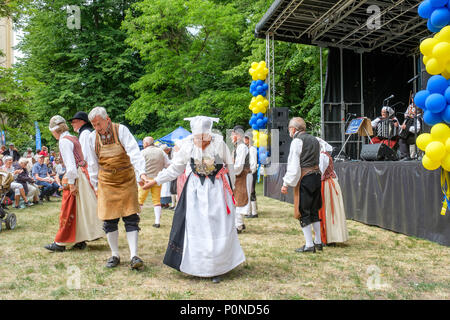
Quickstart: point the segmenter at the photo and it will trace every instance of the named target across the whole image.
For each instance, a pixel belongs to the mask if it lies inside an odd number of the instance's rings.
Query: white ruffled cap
[[[200,134],[211,134],[212,130],[213,122],[219,122],[220,118],[215,118],[204,116],[198,116],[194,117],[186,118],[183,120],[190,121],[191,131],[193,135]]]

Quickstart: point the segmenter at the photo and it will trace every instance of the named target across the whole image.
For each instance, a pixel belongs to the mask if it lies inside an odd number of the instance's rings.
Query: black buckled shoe
[[[318,244],[314,243],[314,245],[316,249],[316,250],[323,251],[323,244],[322,243]]]
[[[84,250],[87,246],[86,242],[84,241],[82,242],[77,243],[71,248],[75,249]]]
[[[54,241],[53,243],[49,244],[43,247],[46,248],[48,250],[55,252],[61,252],[65,251],[65,246],[61,246],[57,245]]]
[[[299,253],[310,252],[315,253],[316,251],[316,249],[314,245],[310,247],[306,247],[306,245],[305,245],[300,248],[296,249],[295,252]]]
[[[117,267],[120,263],[120,258],[116,256],[111,256],[107,261],[106,267],[108,268],[112,268]]]
[[[237,230],[238,235],[240,233],[244,230],[246,229],[245,224],[242,225],[236,228]]]
[[[160,228],[160,224],[153,224],[153,227],[158,228]]]
[[[144,264],[143,260],[136,256],[135,256],[131,259],[130,264],[130,268],[133,270],[138,270],[142,268]]]

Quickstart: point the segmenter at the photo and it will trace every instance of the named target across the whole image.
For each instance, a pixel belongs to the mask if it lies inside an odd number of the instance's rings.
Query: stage
[[[386,162],[361,161],[335,162],[335,169],[342,190],[346,216],[349,219],[407,235],[425,239],[450,247],[450,210],[444,216],[440,215],[442,204],[442,194],[440,184],[440,170],[430,171],[425,170],[420,161],[402,161]],[[293,203],[293,190],[289,187],[289,195],[281,194],[282,179],[286,171],[286,164],[280,164],[278,174],[264,177],[264,195],[282,201]]]

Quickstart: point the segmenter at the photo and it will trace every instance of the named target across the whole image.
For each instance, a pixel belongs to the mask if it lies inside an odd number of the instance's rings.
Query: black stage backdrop
[[[347,220],[353,220],[408,235],[430,240],[440,244],[450,246],[450,211],[444,217],[440,213],[442,205],[442,194],[440,186],[440,170],[430,171],[424,169],[420,162],[416,161],[406,162],[374,162],[352,161],[335,163],[335,168],[342,191]],[[280,164],[279,174],[265,177],[265,196],[287,202],[293,203],[293,191],[291,187],[288,195],[281,194],[282,179],[286,171],[286,164]]]
[[[406,111],[411,91],[413,90],[413,82],[407,82],[414,77],[414,57],[374,53],[363,53],[362,58],[362,71],[364,106],[361,111],[361,71],[360,54],[350,50],[343,49],[343,100],[341,94],[340,48],[329,48],[325,93],[324,98],[324,139],[330,142],[335,147],[340,149],[342,145],[341,126],[344,122],[341,113],[341,102],[344,102],[344,120],[349,119],[345,115],[354,114],[367,117],[372,120],[380,115],[383,104],[383,100],[394,93],[395,97],[389,101],[389,105],[394,106],[399,122],[403,121],[402,112]],[[351,159],[357,159],[358,155],[355,143],[357,136],[346,146],[345,152]]]

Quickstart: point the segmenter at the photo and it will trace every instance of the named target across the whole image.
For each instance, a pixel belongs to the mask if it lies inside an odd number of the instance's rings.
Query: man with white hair
[[[236,202],[236,228],[238,233],[241,233],[246,228],[243,220],[243,216],[248,213],[249,199],[247,191],[247,176],[250,171],[249,149],[248,148],[243,141],[244,137],[244,132],[243,127],[238,125],[234,127],[231,137],[235,148],[233,152],[234,166],[234,170],[236,177],[236,181],[234,190],[234,194]]]
[[[90,133],[90,142],[88,151],[89,171],[91,182],[98,194],[98,217],[104,221],[104,228],[112,255],[107,261],[106,267],[111,268],[117,267],[120,263],[118,240],[119,239],[118,224],[120,217],[124,222],[130,252],[130,268],[136,270],[143,268],[143,260],[137,256],[138,248],[139,214],[141,210],[138,199],[138,189],[137,184],[143,186],[148,179],[145,173],[145,160],[134,137],[124,125],[113,123],[103,107],[95,107],[89,114],[89,119],[95,130]]]
[[[299,220],[303,231],[306,243],[303,247],[296,249],[296,252],[316,252],[316,244],[319,250],[322,248],[320,230],[319,210],[322,206],[321,189],[321,172],[319,167],[320,151],[320,143],[316,138],[306,132],[306,125],[304,120],[299,117],[294,117],[289,123],[288,130],[292,140],[289,154],[286,174],[283,178],[283,185],[280,192],[287,195],[289,186],[294,188],[294,217]],[[312,237],[312,227],[314,228],[315,236],[315,244]]]
[[[384,106],[381,111],[381,116],[373,120],[371,124],[374,130],[375,136],[371,141],[375,144],[381,143],[385,144],[391,148],[394,148],[398,141],[398,136],[400,132],[400,128],[398,120],[395,116],[395,112],[392,108],[388,106]]]
[[[144,148],[141,152],[145,160],[146,175],[150,178],[156,178],[159,172],[166,168],[170,165],[170,161],[164,151],[160,148],[154,145],[154,139],[151,137],[145,137],[143,140],[143,146]],[[154,208],[155,220],[153,227],[158,228],[160,227],[160,219],[162,211],[161,204],[161,186],[156,185],[146,190],[144,190],[140,185],[138,190],[139,194],[139,203],[141,207],[142,207],[147,197],[149,192],[151,192],[153,207]]]

